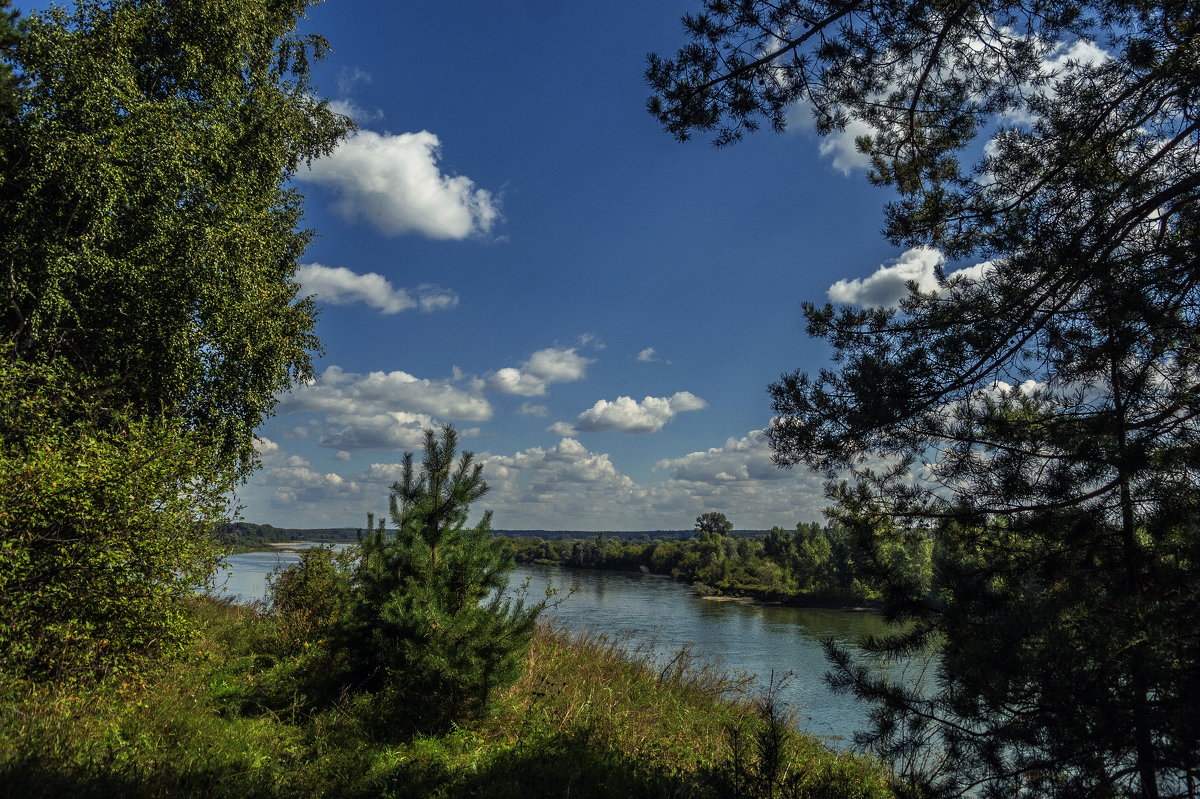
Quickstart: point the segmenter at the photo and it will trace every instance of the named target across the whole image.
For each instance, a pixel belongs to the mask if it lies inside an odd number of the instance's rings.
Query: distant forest
[[[355,543],[364,528],[290,528],[244,522],[234,522],[217,526],[214,535],[221,544],[236,551],[250,551],[274,544],[298,541],[329,543]],[[537,538],[550,541],[570,541],[578,539],[594,539],[596,535],[629,541],[645,538],[660,540],[682,540],[696,535],[693,529],[676,530],[623,531],[511,530],[494,530],[493,534],[498,537],[518,539]],[[767,536],[769,530],[735,530],[730,534],[735,537]]]
[[[688,530],[628,531],[596,531],[494,530],[515,562],[571,568],[637,572],[667,576],[688,583],[701,596],[748,597],[769,602],[806,606],[877,607],[883,597],[870,575],[882,565],[905,575],[915,585],[930,586],[932,575],[933,545],[927,535],[898,536],[882,553],[873,553],[874,558],[882,557],[887,563],[870,563],[872,556],[842,526],[799,523],[794,529],[746,530],[725,532]],[[332,543],[357,542],[361,530],[350,528],[300,529],[240,522],[222,526],[217,534],[222,543],[236,551],[250,551],[293,540]]]

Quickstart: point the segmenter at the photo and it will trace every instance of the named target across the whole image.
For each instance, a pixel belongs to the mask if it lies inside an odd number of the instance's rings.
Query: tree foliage
[[[687,539],[645,537],[631,540],[599,535],[594,539],[519,537],[504,539],[505,545],[519,563],[661,574],[692,584],[693,590],[707,594],[756,597],[766,601],[807,606],[858,606],[877,603],[880,598],[879,586],[864,579],[856,564],[867,557],[849,530],[839,524],[800,523],[791,531],[776,526],[766,536],[723,536],[706,531]],[[927,536],[909,536],[892,541],[881,553],[886,563],[896,564],[920,591],[928,592],[931,584],[932,546]]]
[[[650,107],[676,136],[716,129],[719,143],[732,142],[763,118],[782,128],[797,101],[811,103],[820,131],[830,133],[854,120],[872,132],[858,143],[873,159],[872,179],[899,192],[887,211],[886,233],[895,243],[927,245],[982,264],[926,293],[913,289],[897,308],[806,307],[810,333],[833,344],[837,369],[785,375],[771,390],[777,416],[768,432],[778,463],[852,472],[856,482],[833,486],[837,517],[870,553],[904,537],[929,536],[936,544],[935,591],[923,597],[887,557],[869,558],[861,565],[887,585],[891,618],[912,623],[905,634],[871,644],[885,654],[936,645],[941,655],[936,690],[927,695],[870,678],[843,652],[835,652],[836,684],[876,701],[875,731],[864,739],[913,768],[909,773],[932,792],[946,794],[1154,797],[1191,794],[1200,775],[1200,697],[1193,686],[1200,669],[1200,594],[1197,490],[1200,326],[1200,37],[1195,3],[1096,0],[1084,3],[848,1],[710,2],[686,23],[694,42],[672,59],[652,58],[648,75],[657,92]]]
[[[470,452],[456,458],[457,434],[450,425],[426,431],[423,462],[417,470],[411,453],[405,454],[402,479],[392,487],[389,511],[396,531],[390,535],[382,522],[363,538],[342,611],[332,629],[332,643],[343,664],[340,678],[352,691],[370,694],[394,709],[384,714],[391,730],[430,732],[486,712],[496,690],[516,679],[543,604],[528,606],[506,593],[512,562],[491,534],[490,510],[473,526],[467,525],[471,507],[488,489]]]
[[[17,103],[16,89],[18,81],[9,64],[10,54],[15,48],[20,39],[21,30],[23,26],[19,19],[19,11],[9,9],[11,4],[10,0],[0,0],[0,114],[7,116],[15,110]]]
[[[275,393],[309,372],[314,308],[299,296],[293,270],[311,234],[298,228],[301,198],[285,184],[304,161],[329,152],[350,124],[310,94],[309,62],[324,52],[324,41],[293,33],[307,0],[79,0],[72,10],[56,7],[19,22],[0,5],[0,392],[0,468],[5,482],[0,494],[0,668],[40,677],[98,676],[175,650],[189,630],[178,600],[194,591],[213,566],[211,529],[225,509],[221,498],[253,464],[253,431],[273,406]]]
[[[189,639],[193,622],[180,603],[211,575],[217,553],[208,531],[225,510],[221,464],[189,433],[103,406],[90,396],[92,387],[63,366],[32,366],[0,352],[0,468],[0,672],[38,678],[85,681],[116,672],[136,672],[158,656],[169,654]]]
[[[118,404],[152,416],[174,416],[209,436],[217,450],[246,468],[253,459],[253,431],[273,406],[275,393],[309,373],[309,355],[316,347],[313,304],[297,295],[294,269],[312,234],[300,228],[301,196],[286,184],[303,162],[329,152],[350,124],[311,93],[309,62],[326,51],[323,39],[293,33],[309,0],[264,3],[257,0],[107,0],[33,14],[18,45],[4,53],[22,79],[17,107],[0,128],[0,214],[6,221],[0,240],[0,334],[24,360],[66,359]]]
[[[354,563],[353,555],[347,551],[337,552],[330,546],[314,546],[305,549],[300,553],[298,562],[272,572],[267,579],[267,593],[270,599],[270,610],[275,618],[278,643],[281,653],[293,654],[328,636],[339,615],[341,602],[346,593]]]
[[[708,533],[720,536],[729,536],[733,530],[733,525],[722,512],[708,511],[697,517],[694,528],[697,534]]]

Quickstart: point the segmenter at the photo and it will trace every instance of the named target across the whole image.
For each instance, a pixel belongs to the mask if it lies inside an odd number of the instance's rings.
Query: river
[[[729,670],[753,673],[759,690],[767,685],[773,672],[777,677],[792,672],[779,694],[795,717],[799,728],[840,749],[850,747],[854,731],[866,727],[866,708],[851,698],[832,694],[822,678],[828,668],[820,642],[827,637],[851,646],[864,635],[884,633],[887,628],[877,614],[844,610],[791,608],[701,599],[691,594],[686,586],[665,577],[520,564],[513,574],[513,586],[529,577],[531,597],[541,598],[548,583],[573,592],[544,614],[568,629],[615,636],[628,649],[649,650],[660,664],[685,644],[693,644],[693,652]],[[237,597],[240,602],[264,597],[266,576],[277,566],[295,562],[299,556],[290,552],[257,552],[233,555],[215,593]],[[892,674],[919,669],[920,663],[889,667]]]

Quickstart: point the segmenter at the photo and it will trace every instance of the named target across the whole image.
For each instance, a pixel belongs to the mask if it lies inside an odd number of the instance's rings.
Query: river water
[[[791,673],[779,694],[803,731],[821,737],[834,748],[849,748],[854,731],[866,727],[866,708],[849,697],[834,695],[822,679],[828,668],[820,642],[827,637],[850,646],[865,635],[883,633],[888,628],[876,614],[843,610],[790,608],[701,599],[691,594],[686,586],[664,577],[519,564],[511,577],[514,587],[528,578],[530,596],[540,600],[548,583],[560,588],[559,603],[544,614],[569,630],[614,636],[628,649],[648,652],[660,664],[685,645],[692,644],[693,652],[728,670],[752,673],[760,691],[772,678]],[[278,566],[296,562],[298,555],[288,552],[257,552],[232,555],[214,593],[248,601],[264,598],[266,576]],[[912,680],[921,663],[889,666],[888,671]]]

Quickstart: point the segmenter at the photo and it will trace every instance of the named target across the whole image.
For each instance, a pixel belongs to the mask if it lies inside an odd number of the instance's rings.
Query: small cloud
[[[329,186],[338,196],[333,208],[347,220],[364,218],[382,233],[389,235],[417,233],[436,239],[458,239],[489,232],[500,216],[499,204],[491,193],[478,187],[468,177],[445,175],[439,167],[441,145],[438,136],[427,131],[395,135],[362,130],[342,141],[331,155],[313,161],[308,170],[296,172],[296,179]]]
[[[372,81],[372,76],[367,72],[357,67],[343,67],[338,72],[336,84],[339,95],[345,96],[351,94],[356,86],[361,83],[369,85]]]
[[[576,428],[568,422],[560,421],[554,423],[546,428],[547,432],[565,438],[574,437],[577,433]]]
[[[593,361],[578,354],[577,348],[547,348],[534,353],[519,368],[507,367],[498,370],[491,375],[489,384],[493,391],[527,397],[545,395],[548,383],[575,382],[586,376],[586,367]]]
[[[990,274],[1000,262],[992,260],[947,273],[942,281],[939,276],[946,259],[938,250],[927,247],[917,247],[907,251],[894,261],[878,268],[875,273],[866,278],[836,281],[828,290],[827,295],[831,302],[853,304],[869,307],[895,307],[909,294],[908,283],[914,283],[919,291],[926,293],[939,291],[947,285],[963,285],[980,280]]]
[[[669,401],[672,412],[675,413],[700,410],[708,407],[708,403],[690,392],[685,391],[681,391],[672,396]]]
[[[522,415],[527,415],[544,418],[549,415],[548,407],[541,405],[537,405],[523,402],[517,412]]]
[[[459,296],[454,291],[431,284],[421,284],[415,290],[418,306],[422,312],[432,312],[451,309],[459,305]]]
[[[319,297],[322,301],[336,305],[346,305],[361,302],[386,314],[393,314],[416,308],[426,311],[442,310],[454,307],[458,302],[458,296],[452,291],[429,284],[424,284],[415,289],[415,296],[407,290],[394,287],[387,278],[376,273],[358,274],[344,267],[329,267],[314,263],[301,265],[297,270],[296,277],[306,291]]]
[[[545,394],[545,381],[523,373],[517,368],[507,367],[496,371],[490,378],[489,385],[492,390],[502,393],[523,396],[537,396]]]
[[[337,99],[329,101],[329,106],[334,112],[350,118],[358,124],[362,124],[382,119],[384,115],[382,109],[369,110],[361,106],[351,99]]]
[[[697,410],[707,407],[707,402],[689,392],[678,392],[670,398],[646,397],[639,402],[627,396],[619,396],[615,401],[599,400],[589,409],[580,414],[577,420],[579,430],[597,432],[651,433],[658,431],[678,413]]]
[[[918,289],[924,292],[934,291],[938,288],[937,271],[945,262],[944,256],[934,248],[918,247],[907,251],[891,263],[880,267],[870,277],[850,280],[839,280],[828,289],[827,295],[831,302],[884,307],[896,306],[908,293],[907,283],[915,283]]]
[[[605,350],[607,345],[594,334],[586,333],[579,337],[577,347],[590,347],[596,350]]]
[[[858,149],[857,141],[860,137],[872,137],[876,131],[872,126],[865,122],[856,119],[848,122],[843,129],[833,131],[822,139],[819,148],[820,155],[831,157],[833,167],[847,177],[856,169],[868,169],[871,165],[871,158]]]
[[[665,362],[658,355],[656,349],[652,347],[647,347],[638,353],[635,360],[639,362],[650,363]]]
[[[351,453],[344,450],[340,450],[336,453],[335,457],[342,461],[350,461],[353,457]]]

